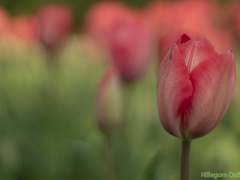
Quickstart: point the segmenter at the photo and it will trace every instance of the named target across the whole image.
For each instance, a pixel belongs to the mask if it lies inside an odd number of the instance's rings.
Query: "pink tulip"
[[[124,82],[132,82],[140,78],[147,70],[150,58],[152,42],[152,32],[149,24],[140,12],[134,11],[126,7],[120,3],[112,2],[101,2],[92,7],[87,14],[86,19],[86,29],[88,33],[94,37],[109,55],[111,60],[118,69],[120,73],[121,77]]]
[[[150,30],[145,21],[140,17],[134,14],[127,19],[125,19],[122,21],[116,22],[115,27],[113,27],[107,38],[109,52],[114,63],[119,70],[122,78],[125,82],[132,82],[138,79],[145,73],[149,63],[151,50],[151,36]]]
[[[22,39],[26,42],[30,43],[30,44],[38,41],[39,37],[39,27],[35,18],[35,17],[20,15],[22,16],[18,16],[12,20],[11,29],[13,34],[14,34]]]
[[[203,136],[210,132],[217,124],[223,116],[231,102],[236,79],[235,60],[232,51],[228,50],[226,54],[219,55],[215,52],[212,45],[206,39],[197,41],[189,38],[187,35],[182,35],[176,43],[170,49],[161,63],[158,76],[157,89],[157,97],[158,109],[161,122],[165,130],[176,137],[189,140]]]
[[[103,45],[105,46],[107,42],[106,41],[106,35],[110,33],[113,26],[115,26],[116,22],[121,21],[128,18],[128,9],[122,4],[118,2],[112,2],[106,1],[104,2],[100,2],[95,4],[90,8],[86,14],[85,21],[85,28],[88,34],[92,36],[98,41],[100,42],[101,46]]]
[[[0,5],[0,36],[2,36],[3,34],[3,37],[5,32],[6,32],[8,27],[10,23],[10,18],[8,14],[5,10],[6,9],[3,9]]]
[[[235,43],[239,44],[240,40],[240,2],[238,1],[231,1],[231,2],[227,8],[225,8],[225,13],[223,17],[227,24],[226,26],[230,29],[235,38]]]
[[[69,34],[72,28],[73,24],[73,15],[70,8],[66,5],[65,5],[49,4],[51,5],[47,5],[40,8],[36,16],[39,24],[40,30],[40,39],[47,49],[51,51],[55,49],[60,46]]]

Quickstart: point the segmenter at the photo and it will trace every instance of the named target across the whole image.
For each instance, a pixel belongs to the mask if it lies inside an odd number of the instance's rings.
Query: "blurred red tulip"
[[[29,43],[34,43],[34,42],[38,41],[39,37],[39,27],[37,22],[35,18],[33,17],[21,16],[19,16],[12,20],[12,29],[13,33],[25,41]]]
[[[122,100],[121,83],[118,71],[117,70],[114,66],[109,66],[111,67],[108,67],[101,80],[97,90],[96,103],[96,119],[99,127],[103,132],[107,132],[112,130],[118,127],[120,124],[122,120]]]
[[[227,25],[232,32],[234,34],[236,43],[239,43],[240,39],[240,5],[239,1],[230,1],[233,3],[229,4],[229,5],[226,9],[225,15],[227,23]]]
[[[209,25],[209,24],[212,20],[214,8],[213,3],[209,1],[196,0],[194,1],[188,0],[186,1],[179,1],[172,3],[174,2],[168,3],[170,2],[156,2],[149,5],[146,9],[146,16],[149,17],[149,21],[151,22],[153,27],[157,28],[156,32],[161,34],[167,32],[169,28],[173,29],[175,28],[183,30],[194,31],[200,29],[202,29]]]
[[[7,30],[5,29],[8,28],[10,22],[9,17],[6,11],[0,6],[0,34],[1,32],[0,36],[4,34],[3,33]]]
[[[111,59],[116,66],[119,70],[122,79],[126,82],[131,82],[136,80],[142,76],[146,70],[148,66],[150,58],[151,49],[152,41],[152,35],[149,24],[147,22],[140,13],[130,10],[118,3],[101,3],[94,6],[89,12],[87,16],[87,31],[97,39],[104,47],[109,54]]]
[[[110,53],[112,59],[116,66],[119,70],[122,78],[125,82],[130,82],[136,80],[143,75],[147,68],[150,60],[151,46],[151,39],[150,30],[146,23],[140,18],[136,17],[137,18],[130,18],[118,23],[111,31],[107,38]]]
[[[226,12],[230,19],[230,20],[232,27],[236,28],[236,30],[240,32],[240,26],[239,28],[240,20],[240,3],[236,1],[232,1],[235,3],[232,3],[229,5],[227,10],[229,11]]]
[[[60,46],[69,34],[72,28],[73,24],[73,15],[70,8],[66,5],[49,4],[49,5],[44,6],[39,9],[36,16],[39,24],[40,30],[40,38],[41,42],[45,45],[47,49],[51,51],[54,50]]]
[[[91,7],[87,13],[86,18],[86,31],[92,36],[105,45],[106,45],[106,35],[109,34],[113,26],[115,26],[116,22],[118,21],[122,21],[122,19],[127,19],[128,15],[127,9],[121,3],[111,2],[102,2],[97,4],[96,4],[92,7]]]
[[[161,122],[166,131],[175,136],[184,139],[191,139],[203,136],[211,131],[218,123],[225,113],[231,102],[235,84],[236,78],[235,62],[233,54],[231,50],[222,55],[218,55],[214,50],[212,45],[206,40],[200,41],[193,40],[183,34],[176,43],[172,46],[161,63],[158,76],[157,89],[157,95],[158,109]]]

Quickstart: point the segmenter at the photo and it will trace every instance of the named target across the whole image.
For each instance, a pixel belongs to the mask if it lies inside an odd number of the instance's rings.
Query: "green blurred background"
[[[96,88],[106,66],[103,53],[96,47],[90,43],[86,36],[72,35],[54,58],[57,63],[53,66],[49,62],[49,55],[39,46],[26,47],[19,43],[10,44],[4,43],[0,45],[0,180],[106,180],[105,159],[104,155],[106,139],[96,125],[94,113],[94,101]],[[114,132],[112,137],[115,172],[117,180],[172,180],[179,179],[180,157],[181,141],[165,132],[159,121],[156,100],[156,79],[157,69],[153,63],[145,77],[133,85],[123,87],[126,98],[124,109],[124,127]],[[209,134],[192,142],[190,165],[190,178],[199,180],[201,172],[209,171],[213,172],[240,172],[240,126],[239,122],[240,92],[240,84],[237,80],[233,101],[225,116],[215,129]],[[0,4],[8,10],[11,15],[34,12],[39,5],[51,1],[7,0],[0,0]],[[76,29],[80,27],[87,8],[96,1],[90,0],[70,0],[65,2],[71,5],[76,16]],[[148,1],[144,0],[132,0],[127,2],[130,6],[141,7]],[[240,53],[236,51],[237,77],[240,71]]]

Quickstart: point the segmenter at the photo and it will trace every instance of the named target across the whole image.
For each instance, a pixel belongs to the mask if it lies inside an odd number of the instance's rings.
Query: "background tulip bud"
[[[114,66],[110,66],[106,71],[102,79],[101,80],[97,90],[96,103],[96,117],[99,128],[104,132],[110,131],[118,127],[121,122],[122,117],[122,102],[121,81],[120,81],[118,72]]]
[[[72,29],[73,23],[73,15],[70,9],[67,5],[63,5],[51,4],[50,5],[42,6],[44,7],[40,8],[37,14],[37,18],[40,28],[40,39],[45,46],[48,50],[53,50],[60,46],[63,42]]]
[[[176,43],[172,46],[161,63],[159,71],[157,87],[157,93],[158,109],[161,122],[166,131],[173,135],[183,139],[191,139],[203,136],[211,131],[217,124],[223,116],[230,104],[234,89],[236,78],[235,62],[233,54],[231,50],[227,51],[225,54],[219,55],[215,52],[212,46],[206,39],[199,41],[193,40],[183,34]]]

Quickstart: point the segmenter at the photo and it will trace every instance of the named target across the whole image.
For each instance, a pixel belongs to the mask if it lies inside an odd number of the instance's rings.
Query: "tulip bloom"
[[[110,58],[114,64],[118,68],[122,80],[128,83],[133,82],[142,77],[147,70],[151,53],[152,45],[152,31],[149,24],[141,13],[136,11],[131,10],[126,7],[120,3],[112,2],[105,2],[97,4],[92,8],[91,8],[87,15],[86,22],[86,28],[89,34],[96,38],[105,49],[108,53]]]
[[[89,9],[86,15],[85,24],[85,28],[88,34],[89,34],[99,41],[101,45],[105,46],[107,42],[106,41],[106,34],[110,33],[113,26],[115,26],[115,25],[117,21],[121,21],[125,19],[128,19],[128,9],[122,4],[123,3],[106,1],[107,2],[103,2],[97,3]]]
[[[36,16],[37,19],[39,24],[40,30],[40,39],[44,46],[49,50],[54,50],[61,45],[66,38],[69,34],[72,28],[73,24],[73,15],[71,9],[66,5],[49,4],[40,8]]]
[[[124,82],[133,82],[142,77],[148,68],[151,50],[151,32],[146,22],[140,16],[136,16],[132,15],[127,19],[121,22],[117,22],[115,27],[112,30],[108,37],[108,44],[111,57],[114,63],[119,70],[121,75],[121,77]]]
[[[225,54],[219,55],[215,52],[213,46],[206,40],[195,40],[191,39],[186,35],[182,35],[174,45],[170,49],[161,63],[158,76],[157,89],[157,100],[160,119],[163,126],[166,131],[175,136],[185,140],[189,140],[203,136],[210,132],[217,124],[223,116],[231,102],[236,79],[236,75],[234,55],[230,49]]]
[[[22,15],[17,17],[12,20],[12,25],[11,29],[13,33],[14,34],[18,36],[16,37],[20,37],[23,40],[28,43],[33,43],[38,41],[39,37],[39,27],[35,18],[36,17],[24,16]]]
[[[10,24],[10,18],[8,14],[5,9],[3,9],[0,5],[0,37],[4,36],[6,31],[7,31],[8,27]]]

